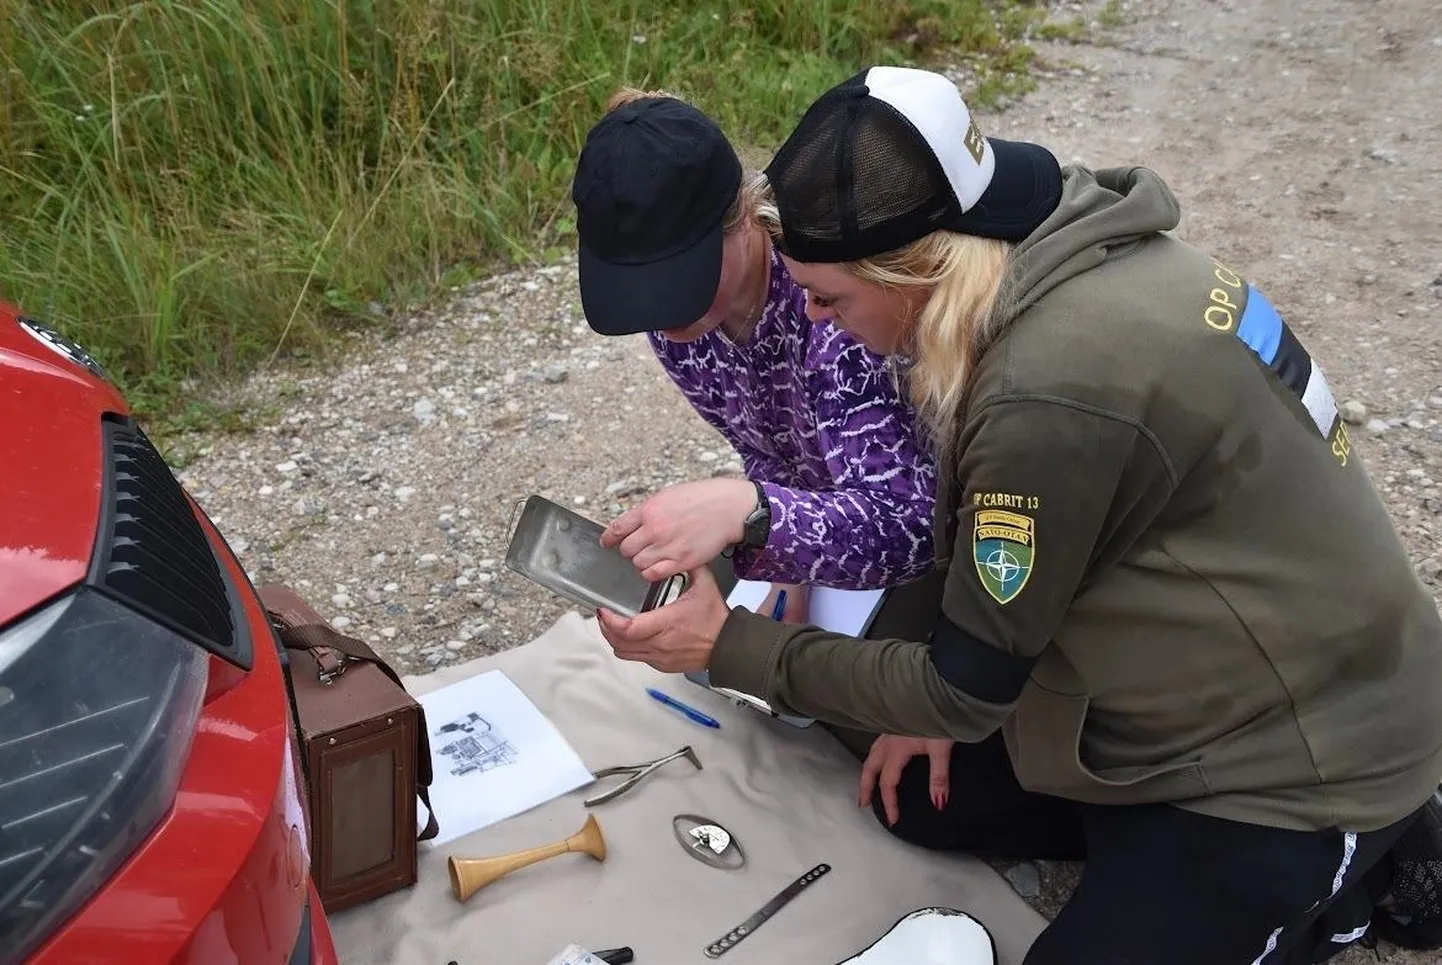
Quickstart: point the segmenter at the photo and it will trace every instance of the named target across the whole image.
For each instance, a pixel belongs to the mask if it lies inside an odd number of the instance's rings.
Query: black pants
[[[1000,735],[979,744],[956,744],[952,752],[950,797],[944,812],[935,809],[928,795],[928,758],[918,756],[904,769],[898,790],[899,822],[891,829],[898,837],[925,848],[955,850],[991,858],[1085,860],[1078,889],[1028,952],[1024,965],[1310,965],[1327,960],[1365,933],[1377,899],[1386,891],[1389,866],[1384,856],[1412,819],[1382,830],[1358,834],[1330,831],[1308,833],[1267,828],[1208,817],[1168,805],[1110,806],[1083,805],[1025,791],[1018,785]],[[878,794],[874,799],[877,818],[886,823]]]

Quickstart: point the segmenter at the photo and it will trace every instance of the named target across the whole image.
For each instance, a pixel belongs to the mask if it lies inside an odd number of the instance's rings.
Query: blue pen
[[[772,614],[772,620],[781,621],[784,616],[787,599],[787,592],[784,588],[778,591],[777,601],[774,606]]]
[[[685,704],[658,690],[647,687],[647,693],[654,699],[681,712],[695,722],[711,728],[720,728],[720,723],[713,718]]]

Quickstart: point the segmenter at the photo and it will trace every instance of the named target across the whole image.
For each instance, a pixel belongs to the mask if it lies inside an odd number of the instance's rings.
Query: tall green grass
[[[911,61],[941,50],[985,55],[1007,71],[1022,71],[1029,51],[1015,41],[1034,16],[1013,1],[998,9],[986,0],[447,0],[0,0],[0,296],[52,321],[104,360],[142,408],[167,404],[185,377],[235,372],[282,351],[309,346],[335,324],[373,319],[372,305],[404,304],[474,267],[512,259],[537,259],[571,243],[569,187],[575,155],[610,93],[622,83],[671,89],[713,114],[739,144],[774,147],[814,95],[866,63]]]

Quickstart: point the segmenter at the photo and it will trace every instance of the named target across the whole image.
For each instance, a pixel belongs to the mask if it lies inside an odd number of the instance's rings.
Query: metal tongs
[[[593,773],[593,777],[598,779],[619,774],[632,774],[627,780],[608,790],[583,801],[584,806],[589,807],[609,801],[621,795],[641,781],[645,777],[667,763],[681,757],[687,758],[698,770],[702,769],[702,765],[691,746],[687,745],[676,752],[655,760],[637,764],[608,767]]]

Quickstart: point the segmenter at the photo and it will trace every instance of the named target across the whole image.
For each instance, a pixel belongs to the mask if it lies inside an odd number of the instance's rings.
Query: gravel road
[[[187,437],[182,479],[223,529],[257,581],[291,581],[348,632],[370,640],[404,672],[420,672],[526,642],[554,622],[565,605],[506,570],[502,561],[512,509],[535,491],[604,521],[666,483],[741,471],[735,454],[676,394],[641,339],[607,340],[590,333],[581,314],[572,263],[502,275],[460,291],[441,309],[397,320],[394,335],[357,337],[326,367],[278,367],[221,392],[216,400],[251,414],[255,430]],[[1182,236],[1208,246],[1267,290],[1324,367],[1422,578],[1442,597],[1442,122],[1442,32],[1432,0],[1315,0],[1307,4],[1218,0],[1141,0],[1121,5],[1123,23],[1097,42],[1040,44],[1044,65],[1040,89],[980,118],[987,133],[1043,141],[1060,155],[1095,166],[1140,163],[1168,178],[1183,204]],[[1047,913],[1063,900],[1076,868],[1045,863],[1004,869],[1023,895]],[[1348,951],[1338,963],[1439,961],[1384,949]],[[1058,5],[1058,20],[1100,7]]]

